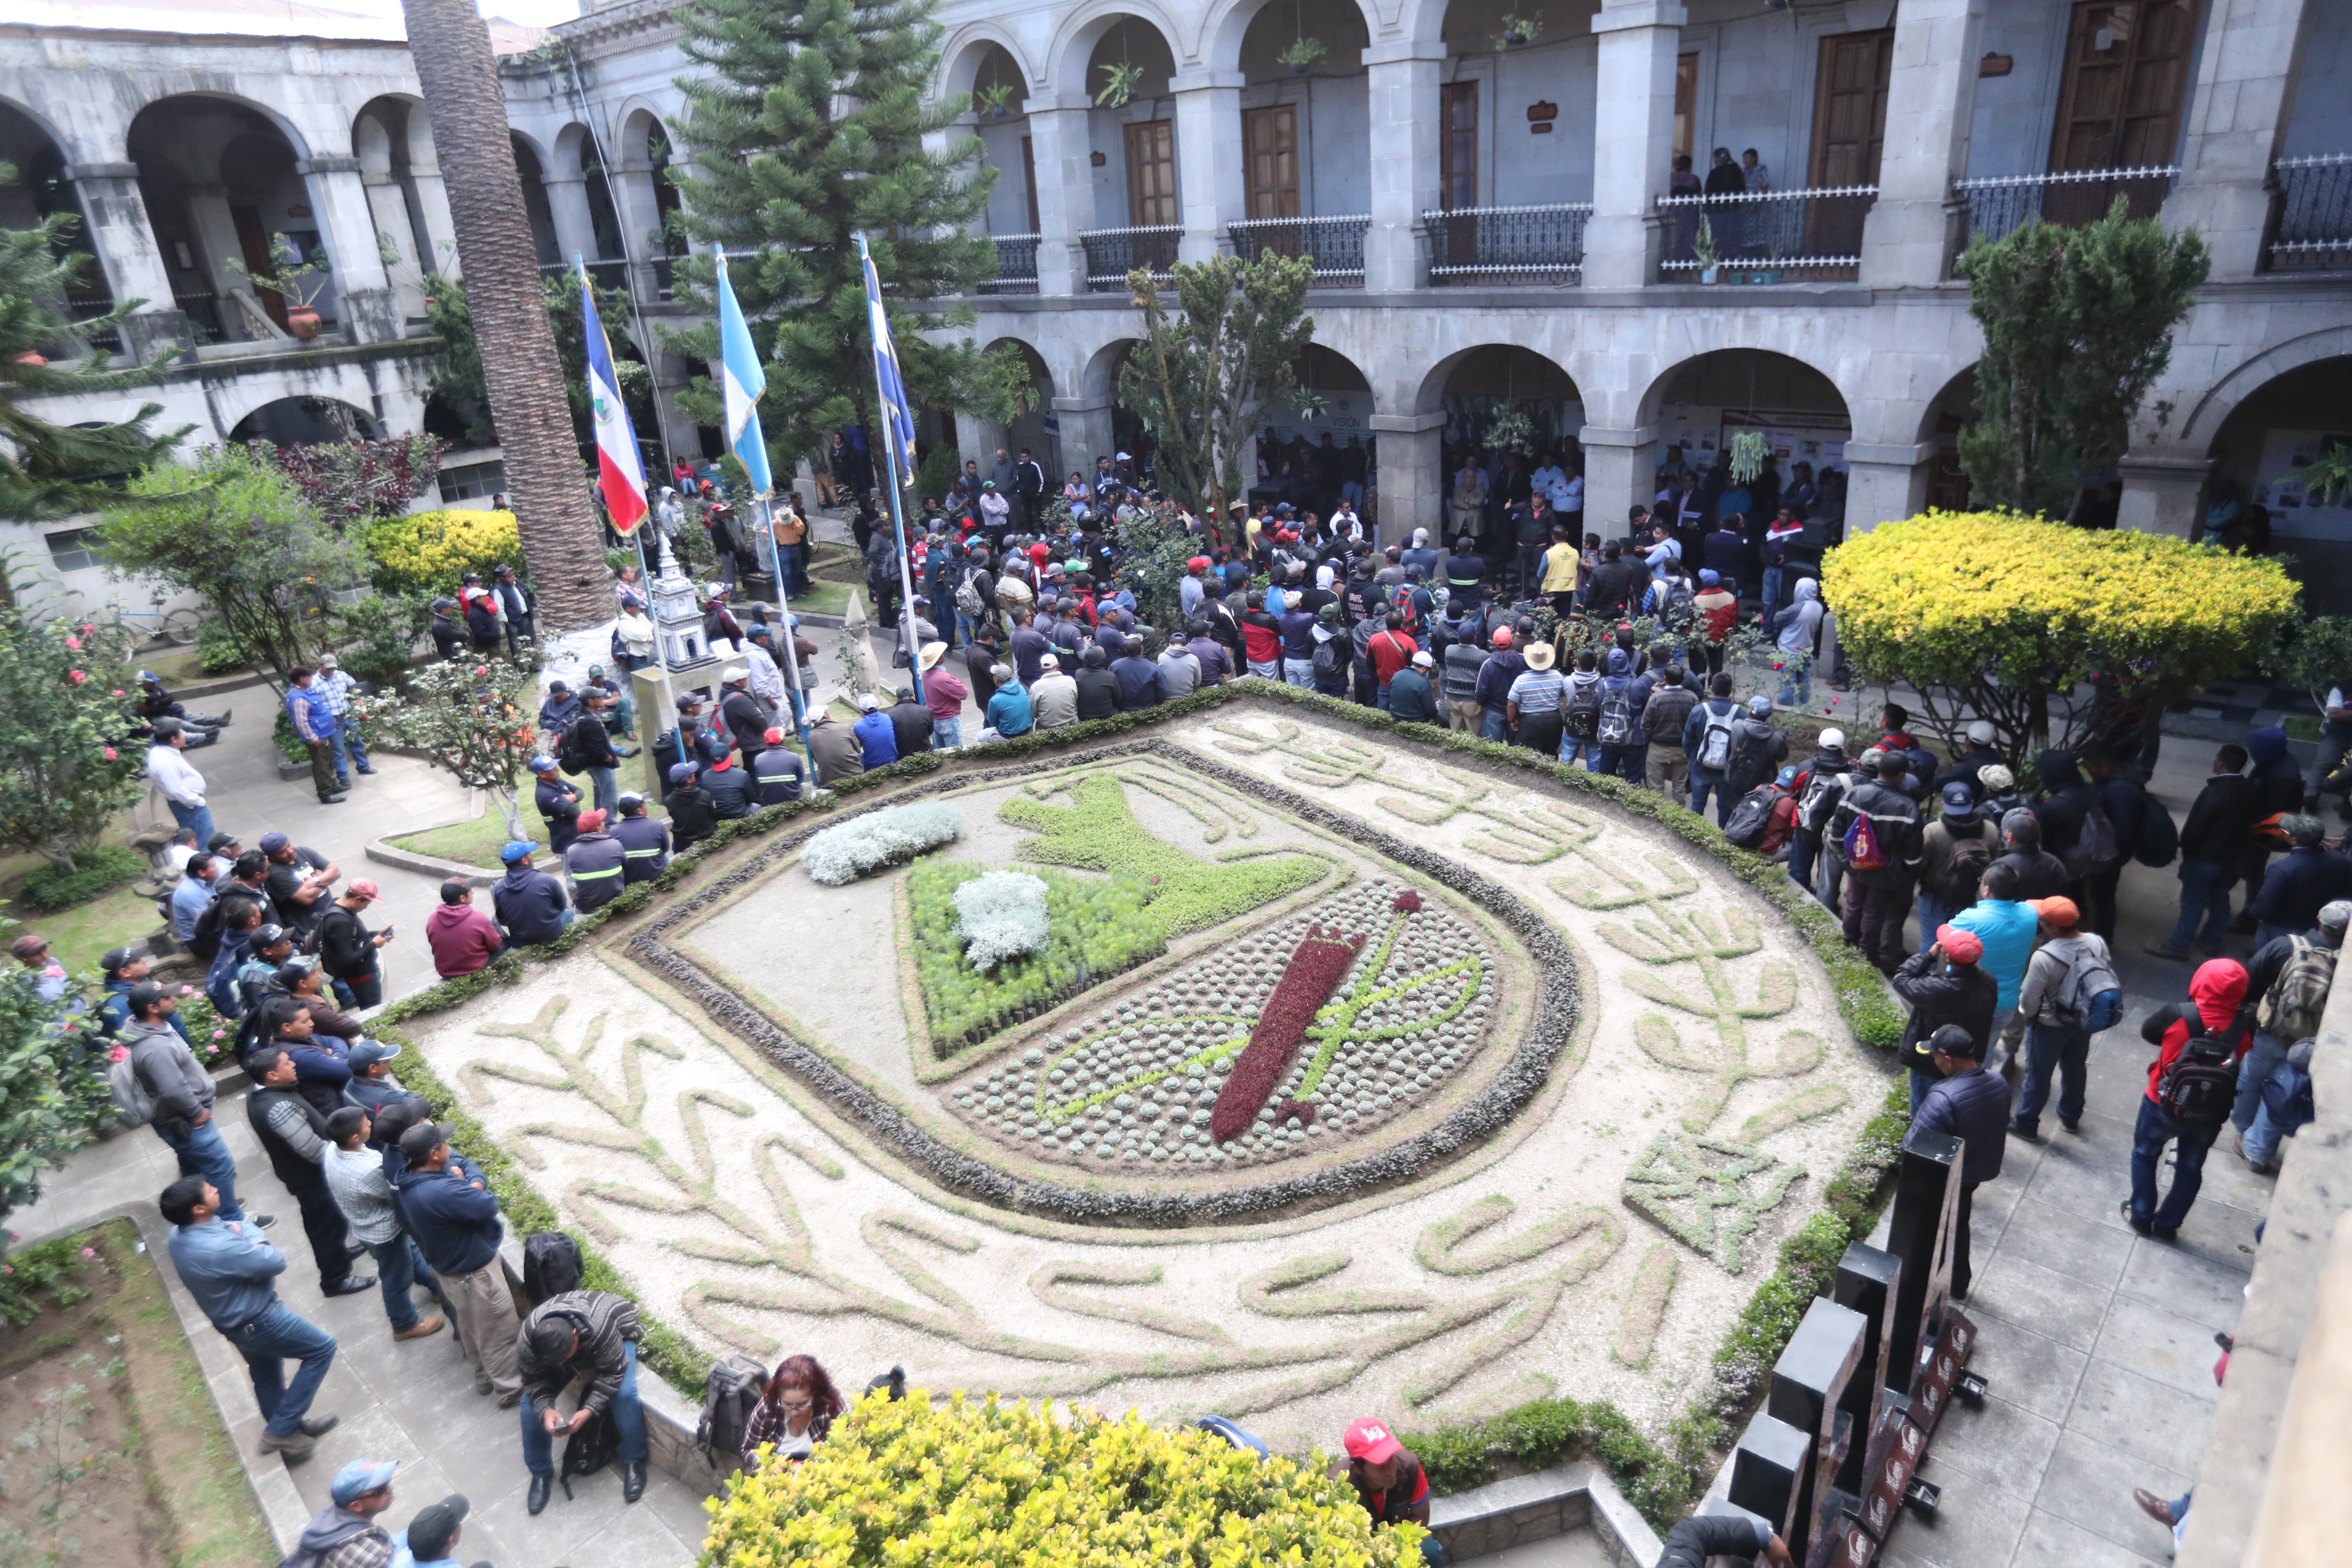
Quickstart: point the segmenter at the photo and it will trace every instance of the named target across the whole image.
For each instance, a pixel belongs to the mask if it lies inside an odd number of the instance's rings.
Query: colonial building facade
[[[979,340],[1019,344],[1036,382],[1036,406],[1008,429],[933,416],[927,428],[973,456],[1025,445],[1066,473],[1122,440],[1116,373],[1139,330],[1125,275],[1211,254],[1279,249],[1315,258],[1314,413],[1270,410],[1270,424],[1374,443],[1383,523],[1439,522],[1449,458],[1507,407],[1585,468],[1591,519],[1651,498],[1663,462],[1706,459],[1735,429],[1762,427],[1788,455],[1846,473],[1849,528],[1967,498],[1953,454],[1981,342],[1953,262],[1969,233],[2093,216],[2115,198],[2204,235],[2214,266],[2118,467],[2124,524],[2186,535],[2214,504],[2258,500],[2316,576],[2352,574],[2352,510],[2317,506],[2279,477],[2328,437],[2352,432],[2352,7],[2314,0],[1558,0],[1522,18],[1503,0],[1086,0],[1020,9],[948,0],[940,93],[973,93],[1001,276],[974,300]],[[184,344],[166,414],[225,437],[267,416],[281,437],[307,419],[413,430],[424,417],[423,274],[458,266],[424,110],[397,39],[206,36],[0,26],[0,148],[30,179],[0,202],[79,205],[110,297],[145,299],[123,345]],[[535,38],[509,34],[501,76],[543,266],[584,259],[638,302],[614,331],[652,363],[660,408],[646,441],[668,454],[706,449],[673,400],[694,366],[662,348],[673,244],[662,237],[683,62],[667,0],[621,0]],[[302,343],[225,263],[265,258],[274,232],[327,264],[320,337]]]

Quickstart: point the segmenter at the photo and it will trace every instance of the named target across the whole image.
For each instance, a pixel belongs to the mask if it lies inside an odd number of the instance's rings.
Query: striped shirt
[[[332,1144],[321,1142],[320,1152],[325,1181],[354,1238],[373,1246],[391,1242],[400,1234],[392,1187],[385,1174],[382,1152],[362,1147],[360,1152],[346,1152]]]

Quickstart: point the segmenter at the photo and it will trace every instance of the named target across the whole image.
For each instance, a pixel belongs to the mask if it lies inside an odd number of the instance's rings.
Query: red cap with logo
[[[1402,1446],[1383,1422],[1374,1418],[1360,1418],[1350,1424],[1345,1435],[1344,1447],[1350,1458],[1375,1464],[1382,1463],[1402,1451]]]

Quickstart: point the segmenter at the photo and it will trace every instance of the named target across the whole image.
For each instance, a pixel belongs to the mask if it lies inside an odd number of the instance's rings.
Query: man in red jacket
[[[426,919],[426,936],[437,973],[446,980],[482,971],[500,951],[504,942],[494,922],[471,905],[471,887],[464,878],[446,880],[441,889],[442,905]]]
[[[2235,1060],[2253,1039],[2252,1022],[2238,1017],[2250,984],[2247,971],[2234,960],[2216,959],[2200,965],[2190,982],[2189,1001],[2156,1010],[2142,1025],[2143,1038],[2159,1047],[2137,1114],[2131,1161],[2132,1192],[2121,1207],[2130,1227],[2138,1234],[2173,1241],[2201,1185],[2201,1166],[2227,1115],[2208,1125],[2183,1123],[2168,1115],[2159,1103],[2159,1086],[2189,1039],[2192,1016],[2203,1033],[2221,1041]],[[2173,1183],[2158,1205],[2156,1184],[2164,1146],[2178,1140]]]

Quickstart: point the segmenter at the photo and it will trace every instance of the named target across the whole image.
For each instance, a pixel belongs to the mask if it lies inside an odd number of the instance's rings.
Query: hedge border
[[[1727,1446],[1732,1423],[1754,1405],[1766,1372],[1815,1298],[1829,1287],[1846,1245],[1865,1237],[1909,1121],[1906,1089],[1897,1082],[1824,1191],[1826,1207],[1782,1242],[1774,1268],[1746,1304],[1710,1360],[1712,1382],[1669,1426],[1664,1446],[1646,1437],[1608,1401],[1537,1400],[1491,1418],[1408,1434],[1437,1490],[1458,1491],[1493,1479],[1499,1459],[1535,1468],[1582,1451],[1602,1463],[1648,1521],[1666,1525],[1701,1491],[1710,1452]],[[993,743],[990,760],[1011,761],[1078,747],[1254,698],[1289,705],[1363,729],[1385,731],[1486,763],[1522,770],[1603,800],[1670,830],[1754,887],[1806,938],[1831,977],[1839,1011],[1858,1040],[1893,1056],[1904,1022],[1877,970],[1844,944],[1840,925],[1776,863],[1731,845],[1706,818],[1653,792],[1528,751],[1414,722],[1289,686],[1245,678],[1160,707]],[[925,776],[946,765],[942,753],[928,752],[839,781],[825,794],[722,824],[711,838],[675,857],[656,881],[631,888],[604,909],[578,920],[551,942],[509,954],[477,974],[443,981],[386,1008],[374,1022],[377,1037],[410,1045],[396,1026],[455,1007],[497,985],[519,984],[530,964],[551,961],[647,909],[655,893],[673,891],[720,849],[871,789]],[[557,1213],[413,1049],[400,1077],[430,1102],[482,1168],[510,1223],[529,1230],[562,1228]],[[687,1398],[699,1397],[707,1364],[688,1339],[639,1307],[646,1331],[640,1356]],[[631,1296],[618,1272],[577,1229],[588,1287]]]

